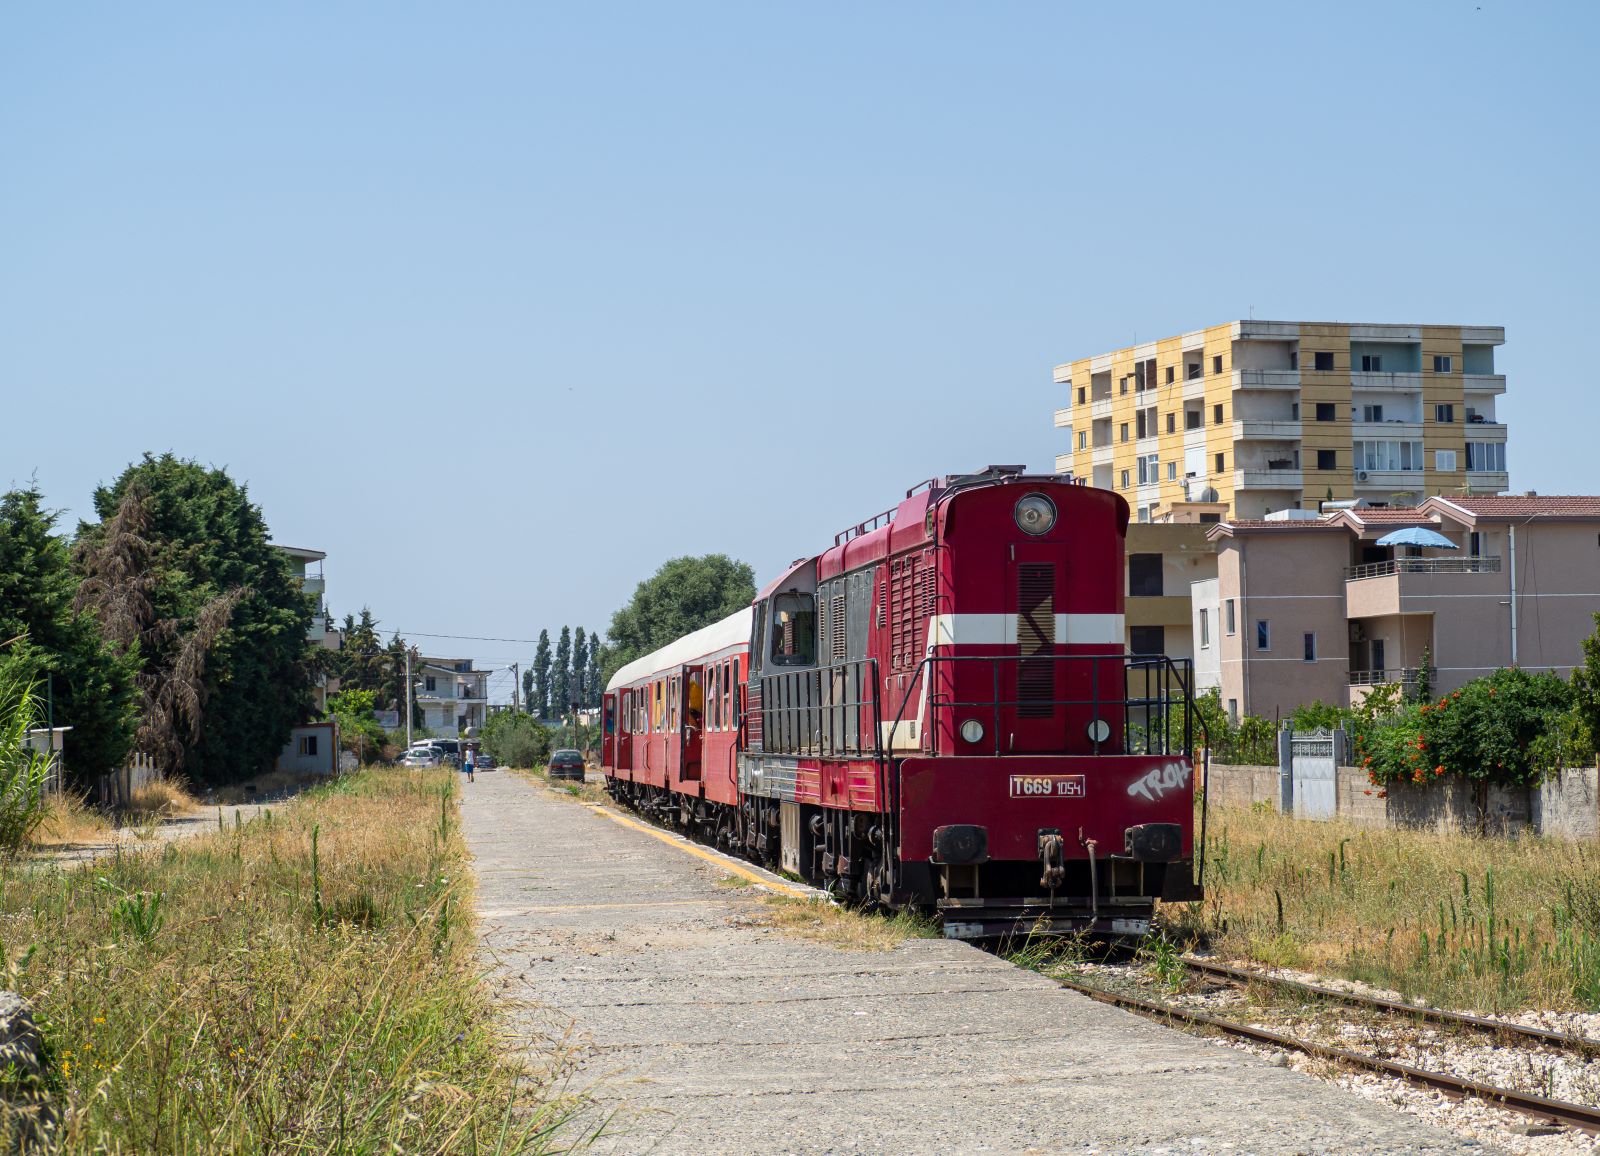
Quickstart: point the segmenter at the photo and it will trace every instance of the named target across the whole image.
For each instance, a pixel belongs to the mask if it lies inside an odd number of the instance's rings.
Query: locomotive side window
[[[739,710],[740,702],[737,689],[740,682],[740,661],[736,656],[732,661],[732,671],[730,689],[730,703],[731,707],[730,714],[732,728],[737,729],[740,724]]]
[[[775,665],[798,666],[810,666],[816,663],[816,635],[817,625],[814,597],[809,593],[786,592],[773,597],[773,621],[770,657]]]

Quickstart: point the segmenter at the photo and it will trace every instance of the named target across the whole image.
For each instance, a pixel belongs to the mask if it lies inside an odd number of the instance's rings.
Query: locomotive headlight
[[[984,729],[982,723],[975,719],[967,719],[961,724],[960,731],[961,737],[970,744],[975,744],[981,741],[984,736]]]
[[[1110,728],[1105,720],[1097,718],[1089,723],[1087,729],[1088,738],[1095,744],[1104,743],[1109,738]]]
[[[1049,498],[1043,494],[1035,492],[1024,495],[1016,504],[1014,511],[1014,518],[1019,528],[1026,533],[1036,536],[1044,534],[1052,528],[1056,519],[1056,508]]]

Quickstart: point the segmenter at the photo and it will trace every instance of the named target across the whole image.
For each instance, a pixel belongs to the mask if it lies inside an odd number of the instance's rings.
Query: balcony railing
[[[1498,573],[1501,569],[1501,559],[1497,556],[1471,556],[1467,557],[1407,557],[1381,562],[1348,567],[1345,572],[1346,580],[1355,580],[1404,573]]]
[[[1242,388],[1260,388],[1281,389],[1298,388],[1301,383],[1301,375],[1299,369],[1245,369],[1233,371],[1233,385]]]
[[[1349,686],[1374,686],[1395,681],[1408,691],[1415,688],[1424,668],[1418,667],[1407,667],[1370,670],[1353,670],[1349,672]],[[1426,667],[1430,683],[1436,673],[1437,667]]]

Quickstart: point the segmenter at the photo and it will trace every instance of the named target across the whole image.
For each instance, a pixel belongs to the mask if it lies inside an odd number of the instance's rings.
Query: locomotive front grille
[[[1055,695],[1054,675],[1055,618],[1053,599],[1056,581],[1055,564],[1020,564],[1017,579],[1017,641],[1022,658],[1018,675],[1019,716],[1027,718],[1048,718],[1052,714]]]

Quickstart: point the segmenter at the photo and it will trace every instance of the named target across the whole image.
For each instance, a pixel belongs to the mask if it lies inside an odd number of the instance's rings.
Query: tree
[[[136,659],[104,639],[94,614],[74,606],[78,583],[67,542],[53,532],[58,513],[44,509],[41,491],[32,486],[0,497],[0,640],[14,639],[12,657],[31,666],[42,684],[39,691],[56,726],[71,727],[69,757],[64,763],[78,785],[123,764],[132,746],[137,718]]]
[[[534,681],[534,702],[530,709],[530,713],[539,718],[548,718],[550,714],[550,701],[552,670],[551,647],[548,630],[541,630],[533,663]]]
[[[348,688],[328,697],[327,715],[338,724],[340,749],[355,752],[364,762],[380,757],[387,737],[374,715],[375,691]]]
[[[1593,614],[1596,631],[1581,642],[1582,662],[1573,672],[1571,682],[1575,709],[1581,720],[1586,733],[1580,737],[1592,752],[1600,753],[1600,611]]]
[[[580,625],[573,633],[573,684],[571,688],[574,703],[581,703],[589,707],[589,638]]]
[[[333,672],[340,679],[341,689],[365,690],[381,694],[388,681],[390,660],[377,629],[379,624],[368,607],[363,607],[359,620],[350,615],[345,617],[342,646],[335,659]]]
[[[407,643],[395,632],[385,649],[384,678],[380,686],[379,701],[385,704],[384,709],[397,711],[404,718],[408,698],[412,700],[413,717],[421,717],[416,712],[415,687],[405,685],[408,666],[406,659]]]
[[[261,510],[226,472],[167,454],[146,455],[93,497],[101,523],[80,525],[81,594],[96,610],[108,637],[138,649],[144,705],[142,735],[157,745],[168,766],[200,782],[223,783],[267,770],[294,726],[311,715],[312,649],[308,637],[315,602],[300,589],[285,554],[273,547]]]
[[[548,756],[551,749],[551,733],[531,716],[510,711],[501,711],[490,716],[484,724],[481,737],[484,748],[502,765],[510,767],[532,768],[541,764]]]
[[[525,713],[532,714],[536,713],[534,709],[534,672],[531,665],[522,671],[522,694]]]
[[[602,650],[601,640],[598,635],[591,635],[588,668],[586,679],[589,697],[587,705],[591,708],[599,708],[604,690],[604,685],[601,680]]]
[[[715,622],[750,604],[756,594],[752,567],[720,553],[698,557],[680,557],[666,562],[652,577],[640,583],[628,605],[615,612],[609,630],[603,673],[607,680],[619,667],[688,633]]]
[[[554,717],[561,717],[570,706],[572,642],[570,627],[563,626],[556,649],[551,685],[552,693],[551,710]]]

